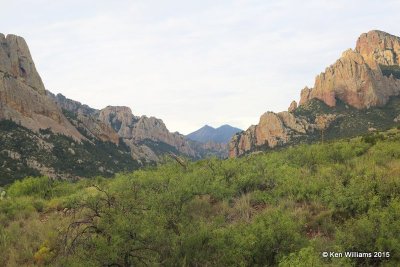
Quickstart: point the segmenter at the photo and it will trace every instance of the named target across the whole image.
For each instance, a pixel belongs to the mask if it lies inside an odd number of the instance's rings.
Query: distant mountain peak
[[[185,136],[189,139],[203,143],[211,142],[218,143],[224,143],[224,144],[228,143],[232,136],[238,132],[241,132],[242,130],[238,128],[233,127],[227,124],[223,124],[225,125],[220,126],[217,128],[207,125],[205,125],[196,131],[195,131]]]
[[[222,125],[215,129],[217,129],[232,128],[236,128],[234,127],[233,127],[227,124],[223,124],[225,125]],[[236,129],[238,129],[237,127]]]
[[[210,129],[215,130],[215,128],[206,124],[207,125],[205,125],[199,129]]]

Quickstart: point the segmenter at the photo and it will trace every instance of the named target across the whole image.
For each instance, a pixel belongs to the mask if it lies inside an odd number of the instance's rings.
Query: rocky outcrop
[[[148,139],[155,141],[160,141],[175,147],[181,152],[190,155],[192,151],[183,136],[177,133],[173,133],[169,132],[162,120],[154,117],[141,116],[137,122],[133,125],[132,130],[132,138],[138,141],[142,141]]]
[[[257,126],[255,125],[251,125],[247,130],[240,133],[235,134],[232,138],[228,145],[229,153],[229,157],[237,157],[249,152],[255,149],[257,141],[256,136],[256,130]]]
[[[147,140],[151,140],[155,142],[161,142],[169,145],[175,148],[179,152],[188,156],[195,157],[196,153],[190,146],[188,141],[186,140],[184,136],[178,133],[173,133],[169,132],[162,120],[152,117],[141,116],[137,122],[133,125],[132,130],[132,137],[133,141],[138,143]]]
[[[119,136],[123,138],[128,139],[132,138],[132,129],[131,131],[132,126],[139,118],[133,115],[131,110],[129,107],[117,106],[108,106],[100,111],[98,116],[99,120],[109,125],[117,132]]]
[[[399,65],[400,61],[400,37],[395,36],[382,31],[375,30],[367,33],[363,33],[358,39],[356,45],[355,51],[360,54],[371,68],[377,69],[378,65]]]
[[[265,112],[261,117],[258,125],[255,130],[256,144],[257,146],[266,145],[272,148],[281,143],[285,143],[288,139],[288,134],[283,122],[281,118],[276,114],[272,112]]]
[[[300,94],[300,98],[299,105],[303,105],[307,103],[311,98],[310,96],[311,92],[311,89],[306,86],[306,87],[301,90]]]
[[[329,67],[322,73],[316,77],[313,89],[304,88],[301,93],[300,106],[315,98],[323,101],[329,106],[335,106],[338,99],[349,105],[359,109],[385,105],[391,96],[399,95],[400,91],[400,80],[396,79],[393,75],[383,75],[381,68],[383,66],[399,66],[400,46],[400,38],[380,31],[371,31],[361,35],[358,39],[355,50],[349,49],[344,52],[339,60]]]
[[[9,76],[22,82],[36,91],[41,95],[45,94],[45,89],[42,81],[36,69],[34,64],[28,47],[24,39],[18,36],[10,34],[6,36],[0,33],[0,72]]]
[[[292,101],[288,109],[288,112],[294,112],[296,110],[297,106],[297,102],[296,101]]]
[[[85,130],[86,134],[90,136],[92,138],[107,142],[111,142],[117,145],[119,144],[119,135],[107,124],[99,120],[95,117],[81,113],[79,113],[78,112],[76,121],[74,124],[78,127]]]
[[[98,118],[103,122],[111,126],[131,149],[133,158],[140,160],[158,161],[160,154],[155,152],[149,145],[155,145],[166,144],[180,153],[192,157],[196,157],[197,153],[190,145],[183,135],[169,132],[163,121],[154,117],[149,117],[143,116],[139,117],[133,115],[131,109],[128,107],[114,106],[109,106],[99,111]]]
[[[262,148],[273,148],[277,146],[286,144],[292,138],[298,135],[302,135],[314,130],[316,128],[314,124],[309,123],[306,119],[295,117],[292,113],[284,111],[279,113],[267,112],[262,115],[258,124],[251,126],[245,131],[234,136],[229,144],[229,157],[236,157],[244,154],[250,151]]]
[[[284,111],[285,112],[281,112],[277,113],[278,117],[280,118],[284,125],[286,127],[298,133],[300,133],[305,134],[308,129],[309,131],[309,123],[303,118],[299,118],[294,116],[292,113]]]
[[[0,34],[0,119],[10,119],[29,129],[36,131],[49,128],[54,132],[73,137],[76,140],[81,140],[85,138],[71,124],[66,118],[57,106],[46,94],[43,83],[35,67],[27,45],[23,38],[13,35],[6,35]]]
[[[320,115],[316,116],[315,121],[315,127],[319,130],[324,130],[328,128],[331,124],[334,120],[335,121],[338,116],[334,114],[322,114],[324,115]]]
[[[85,104],[83,104],[77,101],[67,98],[63,95],[62,94],[58,94],[56,95],[51,92],[47,90],[46,89],[46,94],[56,102],[58,106],[62,109],[67,110],[74,113],[78,113],[86,115],[96,115],[98,112],[98,110],[92,108]]]
[[[87,138],[90,140],[96,139],[107,142],[111,142],[117,145],[119,144],[119,137],[115,130],[105,123],[98,119],[98,115],[99,111],[79,102],[65,97],[64,95],[60,94],[55,95],[46,89],[46,94],[52,99],[63,112],[67,112],[73,116],[68,119],[75,127],[84,131]]]

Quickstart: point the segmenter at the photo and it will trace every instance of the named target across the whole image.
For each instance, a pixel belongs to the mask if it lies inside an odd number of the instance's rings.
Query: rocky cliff
[[[358,39],[356,45],[355,51],[360,54],[371,68],[377,69],[379,65],[399,65],[400,59],[400,37],[395,36],[382,31],[374,30],[367,33],[363,33]]]
[[[97,116],[98,114],[98,110],[97,110],[79,102],[68,98],[61,94],[60,93],[56,95],[51,92],[47,90],[46,89],[46,94],[55,102],[56,102],[59,107],[63,110],[66,110],[75,113],[79,113],[85,115],[90,115]]]
[[[297,140],[308,141],[318,138],[322,141],[325,135],[335,137],[353,133],[361,133],[367,129],[366,127],[376,124],[382,126],[383,124],[377,121],[376,117],[364,118],[362,110],[369,109],[368,113],[380,116],[386,127],[394,123],[392,116],[398,114],[398,107],[394,104],[396,100],[392,101],[390,108],[386,108],[390,100],[397,97],[400,93],[400,38],[381,31],[374,30],[363,34],[358,38],[355,49],[347,49],[339,59],[322,73],[316,77],[314,87],[310,88],[306,87],[301,91],[299,105],[294,100],[290,105],[287,112],[274,113],[268,112],[262,115],[258,125],[251,126],[245,131],[234,136],[229,144],[229,157],[236,157],[253,151],[291,144]],[[353,125],[344,123],[354,120],[348,117],[356,115],[365,119],[365,126],[360,126],[354,121]],[[333,125],[342,127],[342,133],[335,127],[335,134],[329,134]],[[315,105],[319,107],[318,112],[312,110]],[[317,104],[318,100],[324,104]],[[357,126],[357,129],[350,129]],[[382,118],[383,113],[386,117]]]
[[[107,142],[108,141],[113,143],[117,145],[119,144],[119,137],[115,130],[107,124],[99,120],[98,117],[99,111],[77,101],[66,98],[64,95],[60,94],[55,95],[46,89],[46,94],[53,100],[66,116],[72,125],[84,133],[84,136],[90,140],[97,139]]]
[[[391,68],[399,68],[400,46],[400,38],[381,31],[371,31],[361,35],[358,39],[355,50],[349,49],[345,51],[339,59],[322,73],[316,77],[314,87],[310,89],[306,87],[301,93],[300,106],[310,100],[315,98],[324,102],[329,106],[335,106],[338,99],[349,105],[359,109],[368,108],[374,106],[384,106],[388,101],[390,96],[394,96],[400,94],[400,80],[393,75],[382,71]]]
[[[79,132],[66,118],[58,107],[47,95],[42,81],[35,67],[27,45],[23,38],[13,35],[6,35],[0,34],[0,119],[10,119],[29,129],[37,132],[40,129],[50,128],[53,132],[63,134],[71,137],[78,141],[84,138]]]
[[[290,139],[300,135],[304,135],[308,132],[313,132],[317,128],[316,124],[312,123],[304,117],[297,117],[289,112],[285,111],[280,113],[267,112],[262,115],[258,124],[249,127],[246,131],[239,133],[234,136],[229,144],[229,156],[234,157],[239,156],[254,150],[266,148],[274,148],[274,147],[286,144]]]

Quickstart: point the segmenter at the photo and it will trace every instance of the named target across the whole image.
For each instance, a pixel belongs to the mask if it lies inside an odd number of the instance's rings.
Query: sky
[[[306,86],[312,87],[316,75],[335,62],[346,49],[353,48],[359,35],[370,30],[378,29],[400,36],[400,1],[358,0],[303,0],[250,1],[188,0],[67,0],[0,0],[1,11],[0,22],[0,33],[23,36],[28,44],[36,66],[47,89],[99,109],[110,105],[129,106],[135,115],[154,116],[163,120],[169,130],[187,134],[207,124],[216,127],[227,124],[244,129],[258,122],[260,116],[267,111],[279,112],[287,109],[292,100],[299,100],[300,90]]]

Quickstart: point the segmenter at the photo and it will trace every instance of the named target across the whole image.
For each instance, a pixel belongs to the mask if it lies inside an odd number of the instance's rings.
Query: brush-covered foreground
[[[400,266],[400,131],[395,129],[383,133],[317,145],[303,145],[272,152],[255,154],[238,159],[221,160],[213,159],[185,163],[169,160],[160,166],[118,175],[113,179],[98,178],[81,180],[77,182],[53,181],[45,177],[24,179],[4,188],[0,202],[0,266],[23,266],[40,265],[63,266],[314,266],[342,266],[367,265]],[[332,252],[355,252],[372,253],[372,257],[339,258],[321,257],[323,251]]]

